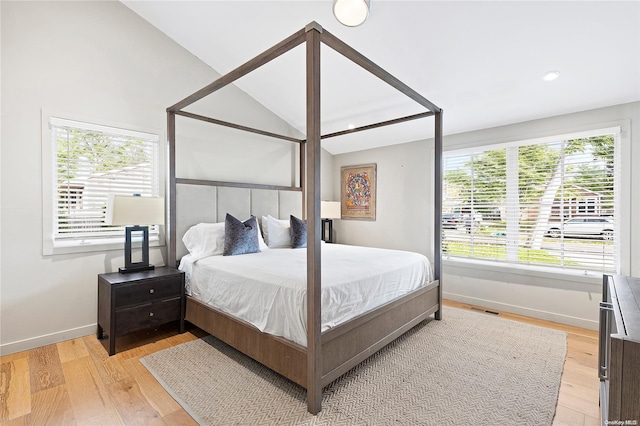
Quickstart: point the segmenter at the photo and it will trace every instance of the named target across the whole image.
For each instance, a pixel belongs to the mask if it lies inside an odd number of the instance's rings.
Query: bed
[[[181,259],[180,269],[186,272],[187,294],[192,297],[216,309],[248,322],[264,333],[282,337],[306,348],[306,249],[273,248],[242,256],[209,256],[199,259],[190,253]],[[425,256],[410,252],[335,244],[322,244],[322,271],[323,283],[321,291],[321,333],[327,331],[347,321],[427,285],[433,281],[430,264]]]
[[[442,307],[441,262],[441,200],[442,110],[322,28],[319,24],[312,22],[304,28],[253,59],[167,109],[169,152],[169,260],[187,272],[191,294],[186,299],[186,320],[307,389],[307,409],[314,415],[321,410],[322,388],[431,315],[441,320]],[[419,266],[407,266],[412,279],[392,278],[402,283],[384,299],[345,311],[353,311],[352,315],[329,316],[328,304],[334,284],[342,280],[334,274],[336,261],[355,248],[321,243],[320,192],[320,143],[322,139],[426,117],[434,117],[434,234],[432,267],[423,255],[364,250],[364,257],[385,257],[412,258]],[[246,183],[185,179],[176,176],[176,115],[288,141],[299,145],[299,185],[289,187]],[[307,133],[305,139],[298,139],[186,112],[184,108],[231,83],[302,43],[306,43],[307,87]],[[331,134],[321,135],[320,106],[320,44],[325,44],[400,91],[427,110],[421,113]],[[293,215],[306,220],[306,249],[267,249],[257,253],[240,256],[206,256],[193,259],[182,243],[185,233],[199,222],[215,223],[224,221],[227,213],[241,219],[270,215],[284,220]],[[230,287],[212,290],[203,283],[213,276],[226,276],[225,281],[255,285],[260,281],[273,293],[282,291],[268,288],[272,283],[258,277],[273,274],[275,281],[288,283],[292,292],[281,298],[300,302],[292,315],[303,319],[299,324],[289,324],[289,334],[273,329],[273,323],[287,322],[280,318],[256,319],[241,299],[235,298],[236,311],[219,304]],[[377,281],[369,268],[347,272],[351,287],[366,287],[359,278]],[[296,268],[278,267],[279,271],[253,268],[279,264],[295,262]],[[237,276],[238,262],[246,272],[244,276]],[[360,294],[359,299],[377,298]],[[378,271],[380,276],[391,272]],[[243,317],[238,311],[250,314]]]

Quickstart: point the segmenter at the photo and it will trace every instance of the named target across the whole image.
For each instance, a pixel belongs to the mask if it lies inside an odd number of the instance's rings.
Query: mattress
[[[213,307],[250,323],[261,331],[286,338],[306,347],[306,273],[306,249],[268,249],[258,253],[235,256],[209,256],[196,261],[189,255],[183,257],[179,268],[186,272],[186,293]],[[420,254],[411,252],[334,244],[322,244],[321,259],[321,330],[326,330],[432,282],[431,266],[427,258]]]

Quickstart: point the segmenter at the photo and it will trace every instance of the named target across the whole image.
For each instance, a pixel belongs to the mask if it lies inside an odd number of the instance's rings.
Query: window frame
[[[155,128],[150,128],[131,124],[84,117],[75,114],[47,111],[43,109],[41,113],[42,187],[42,223],[43,227],[42,246],[44,256],[80,253],[85,253],[124,249],[125,235],[109,238],[95,238],[59,240],[54,239],[55,227],[55,210],[57,191],[55,185],[57,173],[54,167],[54,159],[57,153],[52,142],[52,130],[49,121],[54,118],[107,127],[128,131],[153,134],[158,136],[157,174],[158,178],[158,196],[165,197],[165,133]],[[165,225],[159,225],[157,234],[150,236],[149,247],[159,247],[165,245]]]
[[[615,154],[620,168],[617,198],[619,225],[619,243],[617,247],[619,264],[617,274],[629,275],[631,267],[630,249],[631,245],[630,231],[631,227],[631,177],[630,132],[631,124],[629,119],[625,119],[603,123],[586,125],[575,128],[546,131],[542,134],[517,137],[487,139],[471,142],[452,144],[444,146],[444,156],[469,153],[481,149],[485,150],[503,148],[528,144],[545,143],[560,139],[570,139],[587,137],[599,133],[615,133],[619,148]],[[474,258],[454,257],[443,253],[443,261],[445,266],[452,266],[457,268],[478,269],[507,274],[533,276],[550,279],[559,278],[570,281],[585,282],[596,284],[602,280],[602,273],[580,269],[560,268],[541,265],[530,265]]]

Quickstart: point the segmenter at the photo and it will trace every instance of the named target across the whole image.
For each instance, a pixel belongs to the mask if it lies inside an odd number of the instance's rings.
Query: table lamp
[[[164,224],[164,199],[160,197],[144,197],[137,195],[131,196],[117,195],[111,194],[108,199],[106,219],[106,223],[110,225],[126,225],[125,232],[125,266],[119,268],[119,273],[127,273],[143,271],[154,269],[154,265],[149,264],[149,227],[146,225],[160,224]],[[141,261],[134,262],[132,255],[132,236],[137,235],[142,236],[141,257]]]
[[[337,219],[341,218],[341,209],[340,202],[326,201],[322,201],[321,204],[322,232],[322,240],[329,243],[333,243],[332,219]],[[326,232],[327,224],[328,226],[328,238]]]

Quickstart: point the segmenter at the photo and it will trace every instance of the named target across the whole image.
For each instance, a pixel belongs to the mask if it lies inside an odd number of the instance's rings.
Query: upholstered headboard
[[[178,259],[188,253],[182,241],[183,236],[190,227],[199,223],[213,223],[225,221],[226,212],[241,220],[245,220],[252,215],[258,217],[270,215],[282,219],[288,219],[291,214],[301,218],[302,208],[302,192],[291,190],[246,188],[177,183],[176,188],[176,254]]]

